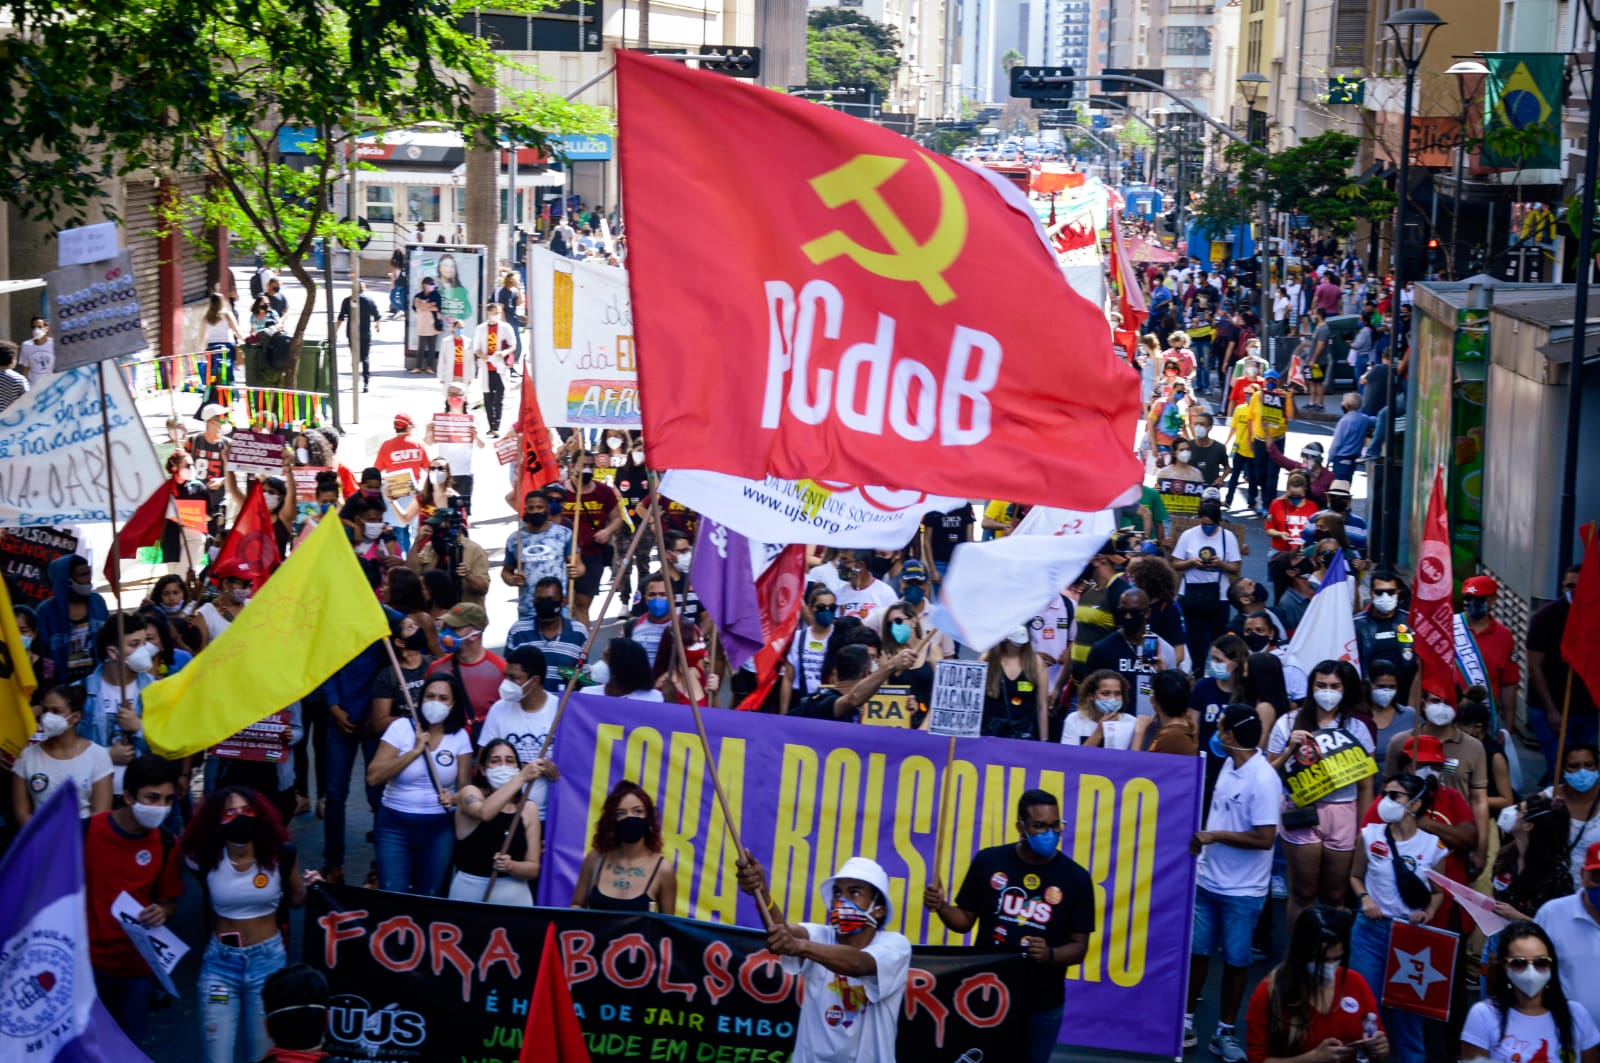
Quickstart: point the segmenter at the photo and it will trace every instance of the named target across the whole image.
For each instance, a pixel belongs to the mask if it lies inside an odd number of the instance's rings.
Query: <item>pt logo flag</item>
[[[520,508],[526,495],[558,480],[560,476],[559,467],[539,405],[532,373],[524,372],[522,381],[517,429],[520,439],[520,454],[515,505]]]
[[[1423,689],[1454,705],[1456,701],[1454,621],[1452,606],[1453,575],[1452,550],[1448,524],[1442,467],[1437,467],[1428,507],[1416,572],[1412,606],[1410,613],[1421,668]]]
[[[642,417],[654,467],[710,470],[761,482],[768,476],[1100,510],[1141,477],[1130,449],[1139,408],[1136,380],[1113,357],[1109,326],[1099,308],[1072,291],[1027,201],[995,175],[925,151],[898,134],[805,101],[631,52],[618,54],[622,177],[633,191],[629,207],[630,285],[638,343]],[[705,240],[706,218],[715,218],[722,239]]]
[[[1555,168],[1561,166],[1560,113],[1565,98],[1567,56],[1563,53],[1483,53],[1483,61],[1490,71],[1486,79],[1486,132],[1483,159],[1488,165],[1518,168]],[[1505,132],[1525,134],[1507,138]]]
[[[1449,1017],[1453,976],[1459,939],[1457,934],[1425,926],[1412,925],[1399,921],[1392,921],[1384,983],[1381,994],[1384,1006],[1442,1020]]]

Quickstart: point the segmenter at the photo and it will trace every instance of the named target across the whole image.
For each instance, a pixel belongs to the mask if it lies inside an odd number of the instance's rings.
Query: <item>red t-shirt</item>
[[[182,894],[183,886],[176,839],[170,838],[163,844],[160,830],[150,830],[137,837],[129,836],[112,822],[112,812],[102,812],[89,819],[85,840],[85,891],[92,963],[96,971],[127,977],[150,976],[150,968],[135,948],[119,920],[110,912],[115,899],[125,890],[141,905],[174,900]]]
[[[396,436],[386,440],[378,448],[376,466],[385,473],[404,470],[410,472],[415,480],[421,482],[426,480],[430,460],[427,452],[421,444],[411,438]]]
[[[484,658],[472,665],[459,665],[459,676],[466,689],[471,708],[468,719],[475,727],[483,722],[489,710],[499,697],[498,688],[504,677],[506,663],[504,659],[491,651],[486,651]],[[453,656],[446,656],[434,662],[426,674],[430,676],[440,672],[451,674],[456,670],[452,668]]]
[[[1282,531],[1288,533],[1288,539],[1272,538],[1270,545],[1274,551],[1297,550],[1301,547],[1301,535],[1305,526],[1319,510],[1316,504],[1306,498],[1301,499],[1297,504],[1286,496],[1281,496],[1270,503],[1268,516],[1264,523],[1264,528],[1269,531]]]
[[[1344,969],[1337,976],[1333,1007],[1326,1013],[1312,1011],[1307,1027],[1298,1047],[1288,1054],[1296,1055],[1311,1051],[1331,1036],[1348,1045],[1362,1039],[1365,1016],[1371,1014],[1378,1016],[1377,1027],[1382,1030],[1381,1015],[1372,991],[1362,976],[1354,970]],[[1272,979],[1271,975],[1257,984],[1249,1003],[1246,1022],[1246,1051],[1248,1063],[1259,1063],[1272,1056],[1269,1034],[1269,1014]]]
[[[1435,795],[1434,809],[1428,814],[1433,819],[1448,826],[1474,821],[1471,803],[1458,790],[1442,785]],[[1466,883],[1468,879],[1465,857],[1451,849],[1439,866],[1441,874],[1454,881]],[[1452,930],[1457,929],[1450,925],[1454,901],[1447,893],[1438,911],[1428,925],[1440,929]],[[1383,822],[1378,813],[1378,801],[1374,799],[1362,821],[1361,826]]]
[[[584,484],[580,518],[577,522],[579,552],[599,552],[600,548],[594,544],[594,532],[606,526],[610,514],[616,509],[620,499],[615,490],[604,483],[592,482]],[[562,488],[565,493],[565,503],[561,523],[573,527],[572,511],[577,499],[577,493],[570,485],[562,484]]]
[[[1509,628],[1497,620],[1491,618],[1489,626],[1481,633],[1474,632],[1473,636],[1482,659],[1491,695],[1498,701],[1500,692],[1504,687],[1520,685],[1521,679],[1520,669],[1512,656],[1515,651],[1515,639]],[[1457,680],[1465,687],[1469,680],[1457,665]]]

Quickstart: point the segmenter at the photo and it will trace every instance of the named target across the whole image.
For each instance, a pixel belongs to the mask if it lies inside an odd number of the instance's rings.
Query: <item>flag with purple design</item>
[[[765,569],[769,560],[763,544],[752,544],[748,538],[727,525],[702,516],[691,565],[690,581],[700,601],[716,623],[731,668],[738,669],[761,649],[764,639],[756,582],[759,571]]]
[[[112,1059],[122,1063],[150,1063],[126,1037],[98,999],[90,957],[85,895],[82,833],[75,785],[67,781],[21,831],[0,867],[0,896],[6,899],[0,915],[0,1059],[20,1063],[98,1063]]]
[[[1359,654],[1353,623],[1353,589],[1343,552],[1335,551],[1320,587],[1308,606],[1289,644],[1289,656],[1307,675],[1323,660],[1345,661],[1360,668]]]

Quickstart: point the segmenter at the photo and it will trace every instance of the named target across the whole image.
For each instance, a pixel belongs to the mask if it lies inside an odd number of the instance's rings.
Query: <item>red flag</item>
[[[754,658],[757,671],[757,686],[737,707],[742,710],[758,710],[781,673],[781,667],[797,625],[805,587],[805,563],[806,547],[802,544],[792,544],[784,548],[759,577],[756,585],[764,642]]]
[[[1438,465],[1429,502],[1409,615],[1421,666],[1423,690],[1456,704],[1452,558],[1442,466]]]
[[[1130,447],[1140,410],[1137,385],[1115,360],[1102,311],[1070,289],[1033,210],[1006,177],[935,154],[884,128],[781,93],[633,52],[617,57],[622,178],[629,188],[629,278],[639,359],[641,409],[653,467],[709,470],[759,480],[772,476],[1098,510],[1142,477]],[[704,217],[717,217],[720,239],[705,239]],[[1040,439],[1071,440],[1071,445],[1040,447]],[[728,142],[758,149],[728,153]]]
[[[560,469],[537,400],[532,372],[523,374],[521,388],[521,402],[517,425],[522,451],[517,483],[516,505],[520,507],[527,493],[538,490],[560,478]]]
[[[253,484],[235,523],[225,539],[212,568],[231,558],[246,562],[253,568],[263,573],[261,581],[269,577],[282,560],[273,529],[273,516],[267,508],[262,492],[264,481],[258,478]]]
[[[1131,258],[1121,228],[1120,211],[1113,209],[1109,214],[1111,236],[1110,245],[1111,264],[1110,273],[1118,292],[1118,307],[1124,329],[1137,331],[1148,316],[1148,308],[1132,268]]]
[[[1392,919],[1383,987],[1372,987],[1385,1006],[1443,1020],[1449,1017],[1454,968],[1459,939],[1457,934],[1423,925],[1413,925]]]
[[[527,1015],[519,1063],[590,1063],[590,1057],[571,997],[566,972],[561,958],[556,928],[553,921],[547,928]]]
[[[1595,522],[1591,522],[1580,530],[1585,546],[1585,555],[1569,610],[1561,647],[1562,658],[1581,679],[1592,696],[1600,696],[1600,540]]]
[[[175,482],[169,478],[161,483],[147,500],[139,506],[132,516],[120,529],[117,539],[120,559],[134,559],[140,548],[160,543],[167,519],[176,519],[172,505],[176,491]],[[103,568],[104,576],[115,586],[118,557],[108,556]]]

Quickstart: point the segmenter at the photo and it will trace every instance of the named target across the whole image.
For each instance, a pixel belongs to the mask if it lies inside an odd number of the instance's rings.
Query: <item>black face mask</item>
[[[1257,583],[1253,588],[1251,600],[1258,604],[1264,604],[1268,598],[1268,593],[1264,585]]]
[[[242,814],[221,826],[221,832],[225,841],[238,845],[242,845],[252,841],[255,833],[255,820]]]
[[[548,514],[542,511],[525,511],[523,514],[523,521],[531,527],[536,528],[543,526],[548,519]]]
[[[867,563],[868,568],[875,578],[881,578],[888,573],[893,566],[895,559],[881,557],[874,555]]]
[[[630,817],[617,821],[615,828],[615,835],[620,844],[632,844],[642,841],[648,832],[649,825],[647,820],[642,817]]]
[[[426,633],[419,629],[404,639],[404,646],[408,651],[423,652],[427,647],[427,642]]]
[[[1267,635],[1248,633],[1242,636],[1251,652],[1265,652],[1272,644],[1272,638]]]
[[[534,608],[537,619],[546,621],[554,619],[561,615],[561,603],[557,600],[549,598],[536,598],[534,604]]]
[[[1136,634],[1142,632],[1146,624],[1148,614],[1144,612],[1123,612],[1118,613],[1118,624],[1125,633]]]

